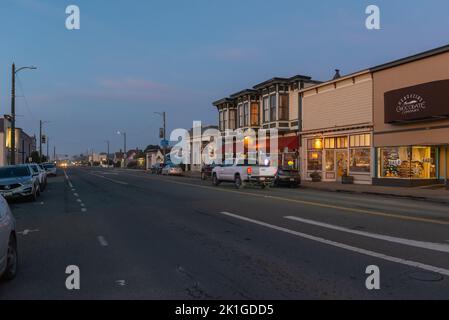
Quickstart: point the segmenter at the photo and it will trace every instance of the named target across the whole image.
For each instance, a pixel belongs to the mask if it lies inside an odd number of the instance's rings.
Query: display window
[[[400,147],[378,148],[378,178],[411,179],[436,179],[437,175],[436,164],[437,151],[435,147],[416,146]]]
[[[350,166],[349,168],[350,172],[357,173],[368,173],[372,170],[370,170],[371,166],[371,149],[369,148],[359,148],[355,149],[350,149]]]

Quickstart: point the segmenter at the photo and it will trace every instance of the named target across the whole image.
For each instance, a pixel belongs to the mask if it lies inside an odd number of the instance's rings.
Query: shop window
[[[324,143],[324,148],[327,149],[335,149],[335,138],[325,138]]]
[[[422,147],[417,146],[413,147],[402,147],[378,148],[378,174],[379,178],[413,179],[435,179],[437,174],[436,165],[436,148],[430,147]]]
[[[350,172],[357,173],[368,173],[372,170],[370,170],[371,164],[371,149],[367,148],[359,148],[357,149],[351,149],[350,152],[350,169],[349,167]]]
[[[337,137],[336,140],[336,148],[339,149],[343,149],[348,148],[348,138],[346,137]]]
[[[361,135],[356,135],[350,136],[350,147],[370,147],[371,145],[371,135],[369,134],[359,134]]]
[[[307,163],[307,167],[308,171],[321,171],[322,169],[322,151],[310,151],[308,152]]]
[[[326,171],[335,171],[335,151],[333,150],[326,150],[325,157],[325,167]]]
[[[315,139],[310,139],[307,141],[308,145],[308,150],[322,150],[323,148],[323,139],[319,138]]]
[[[228,111],[226,110],[224,111],[223,112],[223,129],[221,130],[226,130],[228,127]]]
[[[289,96],[285,94],[279,96],[279,120],[288,120],[289,118]]]

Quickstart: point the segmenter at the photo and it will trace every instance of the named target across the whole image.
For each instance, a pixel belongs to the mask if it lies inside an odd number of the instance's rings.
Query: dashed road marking
[[[87,209],[86,208],[82,208],[81,211],[82,212],[87,212]]]
[[[238,219],[242,221],[248,222],[271,229],[279,231],[300,237],[309,240],[328,245],[349,251],[368,256],[416,268],[444,275],[449,277],[449,270],[442,268],[425,264],[418,262],[403,259],[368,250],[337,242],[323,238],[299,232],[267,223],[260,221],[248,218],[231,213],[227,212],[221,212],[221,214],[232,218]]]
[[[353,234],[371,238],[404,245],[409,246],[425,249],[442,252],[449,253],[449,245],[445,244],[426,242],[413,240],[383,235],[367,232],[355,230],[350,229],[325,223],[315,221],[292,216],[287,216],[283,218],[295,221],[324,228],[338,231]]]
[[[108,242],[106,240],[103,236],[98,236],[98,238],[97,238],[101,246],[105,247],[108,246]]]
[[[16,232],[21,235],[26,236],[31,233],[39,232],[41,230],[37,229],[31,230],[27,229],[25,230],[20,232]]]

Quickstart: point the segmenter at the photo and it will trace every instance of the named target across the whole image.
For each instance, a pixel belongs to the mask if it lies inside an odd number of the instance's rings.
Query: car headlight
[[[23,183],[24,186],[32,186],[33,184],[33,179],[27,179],[29,180],[25,180]]]

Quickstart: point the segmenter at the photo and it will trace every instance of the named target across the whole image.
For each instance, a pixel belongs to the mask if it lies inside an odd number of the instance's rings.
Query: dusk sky
[[[345,74],[444,45],[449,44],[449,2],[445,0],[406,0],[370,1],[354,0],[338,1],[332,0],[322,1],[184,0],[171,1],[103,0],[0,0],[0,114],[10,114],[11,66],[13,61],[19,66],[36,65],[38,70],[20,72],[17,84],[17,102],[18,126],[31,134],[38,134],[39,119],[50,121],[44,128],[50,139],[50,146],[57,145],[58,154],[78,154],[92,148],[97,152],[106,151],[105,140],[111,140],[111,153],[122,147],[122,138],[116,134],[118,129],[128,132],[128,148],[143,148],[149,144],[157,144],[161,118],[153,112],[167,111],[168,131],[177,128],[191,128],[193,120],[202,120],[204,124],[216,124],[218,116],[211,102],[275,76],[285,77],[300,74],[308,75],[317,80],[327,80],[333,76],[333,69],[338,68]],[[381,30],[371,32],[365,28],[365,8],[371,3],[381,8]],[[81,29],[70,31],[65,28],[65,8],[72,4],[79,5],[81,12]]]

